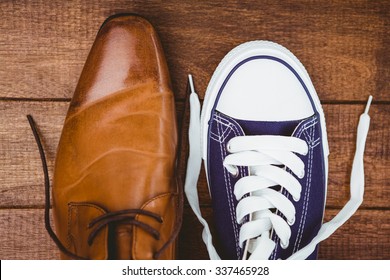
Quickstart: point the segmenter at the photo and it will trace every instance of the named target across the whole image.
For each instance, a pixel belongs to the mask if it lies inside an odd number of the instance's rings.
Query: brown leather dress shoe
[[[122,15],[109,18],[100,29],[86,62],[67,114],[58,148],[53,181],[53,210],[56,233],[63,246],[61,258],[116,259],[176,259],[176,237],[180,227],[182,214],[181,197],[175,174],[177,146],[177,130],[174,97],[172,92],[169,75],[161,44],[155,31],[149,22],[139,16],[131,15]]]

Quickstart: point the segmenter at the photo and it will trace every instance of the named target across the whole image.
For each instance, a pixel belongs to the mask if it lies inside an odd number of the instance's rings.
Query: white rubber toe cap
[[[265,58],[255,58],[244,62],[235,70],[224,87],[217,106],[217,110],[224,114],[237,119],[260,121],[282,121],[303,119],[312,116],[314,113],[311,103],[305,90],[295,74],[281,62]]]

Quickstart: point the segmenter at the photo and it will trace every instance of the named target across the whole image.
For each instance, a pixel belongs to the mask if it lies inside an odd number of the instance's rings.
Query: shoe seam
[[[226,191],[228,198],[228,202],[231,221],[233,226],[233,230],[235,239],[235,243],[237,259],[239,256],[239,250],[237,242],[238,235],[237,228],[235,220],[234,209],[233,204],[234,206],[234,202],[232,198],[232,194],[231,192],[232,188],[229,174],[226,174],[226,170],[227,169],[223,168],[224,177],[226,189]],[[221,142],[220,141],[221,158],[222,162],[226,156],[226,152]],[[216,122],[217,128],[218,133],[220,134],[220,127],[221,123],[220,122]],[[235,135],[237,133],[233,130],[232,130]]]

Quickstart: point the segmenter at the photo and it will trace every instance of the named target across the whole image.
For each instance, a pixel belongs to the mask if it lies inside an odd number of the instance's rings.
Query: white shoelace
[[[231,139],[227,146],[230,153],[223,162],[224,166],[231,174],[236,175],[238,171],[237,166],[248,166],[250,175],[239,179],[234,187],[234,194],[239,202],[236,209],[237,223],[241,223],[245,216],[249,216],[248,221],[242,224],[239,236],[239,243],[242,248],[246,242],[243,259],[247,259],[247,252],[251,253],[249,259],[268,259],[277,244],[271,239],[271,231],[275,232],[280,239],[282,247],[287,248],[291,234],[290,224],[295,222],[295,209],[291,201],[284,194],[269,187],[278,185],[288,192],[295,200],[299,200],[302,187],[297,179],[284,169],[274,165],[282,165],[287,167],[299,178],[303,178],[305,168],[304,163],[296,154],[305,155],[308,151],[308,147],[305,141],[294,137],[276,136],[240,136]],[[309,244],[292,254],[288,259],[306,259],[315,249],[318,243],[326,239],[354,214],[363,201],[364,187],[364,169],[363,160],[365,145],[370,123],[368,112],[372,99],[370,95],[365,111],[360,117],[357,134],[356,150],[352,168],[350,183],[350,190],[351,198],[335,217],[330,221],[323,224],[318,233]],[[201,164],[201,156],[200,105],[197,93],[195,93],[191,76],[189,76],[191,89],[190,102],[190,110],[189,143],[190,147],[185,184],[185,192],[190,205],[196,216],[204,227],[202,237],[211,259],[221,259],[212,243],[212,236],[208,224],[201,214],[197,190],[197,185]],[[286,220],[274,213],[269,209],[276,209],[285,216]]]
[[[278,185],[290,193],[295,201],[299,201],[302,188],[298,180],[286,170],[274,165],[284,165],[300,178],[304,177],[304,163],[295,153],[306,155],[308,151],[308,146],[305,141],[294,137],[278,136],[238,136],[230,140],[227,146],[230,153],[224,160],[224,166],[232,175],[237,176],[238,166],[248,166],[250,175],[240,178],[234,186],[234,194],[238,202],[236,210],[237,223],[241,224],[245,216],[249,215],[249,220],[242,225],[239,236],[239,244],[242,249],[245,241],[249,241],[244,254],[246,260],[246,250],[251,254],[250,259],[268,259],[276,245],[270,238],[272,228],[280,239],[283,248],[287,248],[291,234],[290,226],[295,220],[295,209],[293,203],[284,195],[280,191],[270,188]],[[286,217],[287,221],[272,211],[269,209],[276,209]]]

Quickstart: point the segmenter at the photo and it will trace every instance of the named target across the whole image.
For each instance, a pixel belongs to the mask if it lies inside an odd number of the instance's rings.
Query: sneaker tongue
[[[284,121],[256,121],[238,120],[236,119],[237,123],[241,126],[246,135],[272,135],[291,136],[298,125],[302,120]]]

